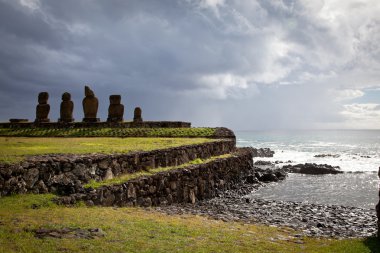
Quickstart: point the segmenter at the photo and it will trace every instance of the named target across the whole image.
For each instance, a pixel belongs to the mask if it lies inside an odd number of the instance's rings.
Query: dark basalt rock
[[[251,183],[258,179],[255,173],[262,174],[255,165],[254,167],[255,175],[249,175],[246,180],[236,184],[233,189],[225,191],[220,191],[214,199],[199,201],[194,204],[178,203],[173,203],[172,205],[155,207],[156,210],[169,214],[187,214],[200,215],[219,220],[226,221],[236,221],[244,223],[263,224],[278,227],[286,227],[295,229],[292,239],[299,238],[301,241],[303,236],[345,238],[360,238],[373,236],[377,228],[376,216],[373,210],[344,206],[315,204],[304,202],[297,202],[257,199],[253,198],[248,194],[256,190],[260,187],[265,187],[266,183]],[[275,172],[281,172],[281,169]]]
[[[258,160],[260,161],[255,161],[254,165],[269,165],[274,166],[272,162],[268,161],[264,161]]]
[[[255,173],[254,173],[258,181],[267,183],[270,182],[276,182],[282,180],[283,180],[286,178],[287,174],[285,171],[285,170],[277,168],[271,169],[270,168],[262,169],[260,167],[254,166],[255,170]]]
[[[26,232],[30,232],[34,233],[35,237],[42,239],[45,238],[51,238],[62,239],[66,238],[73,239],[81,239],[79,238],[88,239],[93,239],[101,237],[103,237],[107,234],[100,228],[92,228],[88,229],[74,228],[51,229],[45,228],[41,228],[39,229],[31,230]]]
[[[271,150],[268,148],[253,148],[253,157],[273,157],[273,156],[275,152]]]
[[[154,209],[169,214],[189,214],[206,216],[214,219],[226,221],[238,221],[244,223],[263,224],[278,227],[286,227],[295,229],[293,237],[300,238],[304,236],[323,237],[346,238],[360,238],[373,236],[376,231],[376,217],[373,210],[333,205],[326,205],[297,202],[255,199],[248,197],[250,196],[242,197],[244,191],[248,193],[254,189],[256,185],[253,185],[249,188],[243,186],[237,190],[223,192],[217,197],[210,200],[198,202],[194,204],[175,204],[168,206],[161,206]]]
[[[333,166],[325,164],[305,163],[307,164],[287,165],[283,166],[283,169],[288,172],[291,173],[312,174],[316,175],[325,174],[337,174],[344,173],[340,170],[340,166]]]
[[[338,154],[318,154],[313,157],[318,158],[324,158],[329,157],[334,158],[338,158],[341,156]]]

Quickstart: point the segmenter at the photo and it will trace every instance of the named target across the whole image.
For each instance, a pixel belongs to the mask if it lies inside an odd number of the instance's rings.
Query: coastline
[[[117,206],[134,205],[143,206],[169,214],[192,214],[205,216],[224,221],[236,221],[246,224],[261,224],[283,228],[287,227],[295,230],[295,237],[311,236],[316,237],[349,238],[373,237],[377,230],[376,212],[372,209],[339,205],[334,205],[281,200],[281,198],[267,199],[249,195],[253,191],[257,191],[271,186],[270,182],[277,182],[285,179],[287,173],[323,174],[328,173],[342,175],[342,171],[335,167],[325,164],[298,164],[293,157],[288,157],[288,162],[272,162],[268,159],[276,159],[276,153],[268,148],[249,148],[249,156],[244,164],[238,161],[232,165],[227,164],[220,174],[215,173],[215,169],[219,168],[218,164],[210,164],[208,172],[203,169],[204,165],[192,165],[191,168],[195,168],[190,177],[190,168],[176,172],[172,175],[163,173],[142,178],[132,184],[138,188],[125,187],[126,184],[106,186],[100,190],[98,195],[94,194],[93,199],[83,198],[94,193],[94,189],[82,193],[81,187],[74,191],[79,193],[71,195],[72,186],[64,195],[70,195],[70,197],[64,196],[62,204],[70,205],[81,199],[88,205]],[[117,167],[119,171],[122,165],[116,166],[120,159],[118,156],[114,162],[108,161],[111,157],[103,157],[107,162],[99,161],[98,167],[104,172],[108,171],[112,166],[112,175],[117,177],[120,173],[113,172]],[[197,191],[205,188],[199,184],[199,176],[204,174],[204,182],[209,182],[210,186],[208,190],[211,194],[204,196]],[[155,152],[152,159],[139,159],[146,168],[152,168],[152,161],[158,161]],[[182,160],[187,161],[190,156],[194,158],[199,156],[194,155],[198,149],[203,152],[206,148],[199,146],[188,154],[181,151],[187,158]],[[230,153],[235,145],[235,140],[231,138],[229,148],[217,148],[225,153]],[[230,172],[231,168],[235,168],[236,180],[229,180],[225,173]],[[127,196],[134,196],[134,201],[126,202],[123,194],[118,194],[126,192],[124,188],[127,188]],[[136,164],[135,154],[127,164]],[[163,201],[161,192],[167,192],[169,196]],[[175,154],[173,160],[177,164],[179,154]],[[169,177],[172,181],[170,186],[164,179]],[[175,192],[180,197],[172,201]],[[104,178],[111,173],[106,173],[99,180]],[[90,157],[91,162],[95,161],[94,157]],[[176,187],[184,182],[183,187]],[[73,169],[77,162],[73,161]],[[156,185],[164,186],[158,189]],[[288,166],[289,163],[298,165]],[[172,182],[176,178],[175,186]],[[44,168],[47,166],[44,161]],[[137,196],[137,192],[142,196]]]
[[[228,191],[219,193],[218,197],[193,204],[176,204],[168,206],[161,206],[153,209],[169,214],[185,214],[200,215],[227,222],[234,221],[245,223],[257,223],[277,227],[286,227],[294,229],[296,237],[308,236],[319,237],[350,238],[360,238],[374,236],[377,230],[376,214],[374,209],[368,209],[338,205],[324,205],[311,203],[275,200],[267,200],[249,197],[247,194],[260,188],[268,186],[267,182],[258,185],[241,184],[235,186],[235,190]]]

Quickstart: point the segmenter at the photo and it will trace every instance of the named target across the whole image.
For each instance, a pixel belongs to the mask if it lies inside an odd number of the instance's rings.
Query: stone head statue
[[[87,86],[85,86],[85,97],[94,97],[95,96],[93,91]]]
[[[121,104],[121,96],[119,95],[112,95],[109,97],[110,103],[108,110],[108,115],[107,122],[122,122],[123,120],[124,109],[124,105]]]
[[[98,104],[98,100],[95,96],[94,92],[87,86],[85,86],[85,97],[82,102],[84,112],[84,116],[83,121],[86,122],[98,122],[99,120],[99,118],[97,118]]]
[[[73,113],[74,105],[72,101],[71,100],[71,94],[67,92],[64,92],[62,96],[62,101],[60,107],[60,119],[57,121],[62,122],[70,122],[74,121],[73,117]]]
[[[47,103],[49,96],[48,92],[40,92],[38,96],[38,103],[41,104],[47,104]]]
[[[48,115],[50,111],[50,106],[48,103],[49,94],[46,92],[40,92],[38,95],[38,104],[36,108],[36,117],[35,122],[39,123],[42,122],[48,122],[50,121],[48,117]]]
[[[110,100],[110,104],[117,105],[115,104],[120,104],[121,102],[121,95],[110,95],[109,100]]]
[[[62,101],[70,101],[71,99],[71,94],[67,92],[66,92],[62,94]]]
[[[133,121],[136,122],[141,122],[143,121],[142,116],[142,111],[140,107],[136,107],[134,111],[134,116]]]

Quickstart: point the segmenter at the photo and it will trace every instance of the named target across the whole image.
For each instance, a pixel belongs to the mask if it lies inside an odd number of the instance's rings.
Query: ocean
[[[262,160],[276,162],[278,167],[288,164],[308,163],[327,164],[340,167],[345,173],[337,175],[312,175],[290,174],[286,180],[262,188],[251,194],[255,197],[274,200],[294,201],[359,207],[373,209],[379,199],[378,194],[379,180],[377,176],[377,172],[380,166],[380,130],[304,130],[300,131],[235,131],[238,146],[251,146],[257,148],[269,148],[275,152],[274,158],[255,158],[255,160]]]

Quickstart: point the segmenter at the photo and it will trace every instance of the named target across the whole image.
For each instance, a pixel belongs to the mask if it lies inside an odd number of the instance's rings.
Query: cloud
[[[199,77],[197,81],[199,88],[192,91],[192,93],[202,94],[211,98],[217,99],[221,99],[232,98],[237,99],[249,97],[257,95],[258,91],[256,86],[250,82],[253,82],[246,77],[240,76],[235,75],[227,73],[217,74],[206,75]]]
[[[103,119],[107,117],[108,96],[115,93],[122,94],[130,118],[134,106],[141,105],[146,119],[185,120],[192,121],[197,125],[225,125],[237,128],[279,128],[318,127],[332,123],[335,127],[344,126],[348,101],[359,97],[365,99],[362,93],[369,89],[380,89],[380,25],[380,2],[352,0],[347,1],[329,0],[322,1],[206,0],[168,0],[158,1],[128,0],[92,1],[0,0],[0,116],[3,121],[15,116],[33,118],[38,91],[49,91],[52,110],[51,119],[57,118],[61,93],[71,91],[75,104],[75,117],[80,120],[84,85],[89,83],[101,102],[99,115]],[[371,117],[367,124],[374,124]]]
[[[336,101],[339,101],[350,100],[358,98],[363,97],[365,93],[364,92],[360,90],[345,89],[343,90],[331,90],[330,93],[333,98],[335,98]]]
[[[344,106],[345,110],[341,113],[345,117],[347,129],[351,127],[357,128],[361,128],[365,129],[370,128],[374,128],[378,129],[380,126],[379,120],[380,116],[380,104],[359,104],[355,103],[353,104],[348,104]]]

